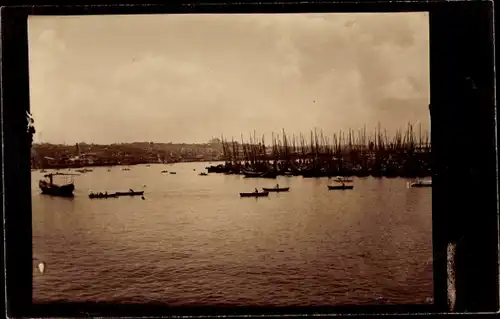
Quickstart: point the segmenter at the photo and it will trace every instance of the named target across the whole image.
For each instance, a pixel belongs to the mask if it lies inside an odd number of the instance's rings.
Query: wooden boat
[[[201,176],[208,176],[208,174],[203,172],[202,172],[197,175]]]
[[[139,196],[144,194],[144,191],[135,191],[131,190],[127,192],[116,192],[115,195],[118,196]]]
[[[334,178],[336,180],[334,181],[341,182],[353,182],[353,179],[351,178],[339,176],[338,176]]]
[[[269,193],[270,192],[252,192],[248,193],[240,193],[240,197],[267,197]]]
[[[93,170],[91,169],[80,169],[75,171],[78,171],[76,172],[82,173],[93,172]]]
[[[130,169],[128,168],[123,168],[122,171],[130,171]]]
[[[351,190],[355,187],[352,185],[347,185],[344,184],[340,185],[329,185],[327,186],[329,190]]]
[[[223,166],[225,165],[220,164],[216,166],[210,166],[206,167],[208,173],[226,173],[228,170],[229,169]]]
[[[170,174],[176,174],[176,172],[170,172]]]
[[[108,193],[90,193],[89,196],[89,198],[94,199],[101,199],[112,198],[116,198],[119,197],[115,194],[117,193],[106,194]]]
[[[275,188],[263,188],[263,191],[266,192],[288,192],[290,188],[289,187],[283,188],[279,188],[273,187]]]
[[[160,172],[162,173],[168,173],[168,170],[164,170],[162,171]]]
[[[53,178],[54,176],[59,175],[73,176],[79,174],[52,173],[43,176],[48,180],[39,180],[39,187],[42,193],[47,195],[63,197],[73,197],[74,195],[73,193],[75,188],[73,180],[72,180],[63,184],[55,184]]]
[[[409,183],[408,186],[411,188],[417,188],[428,187],[432,187],[432,181],[430,180],[420,180],[418,179],[414,181]]]

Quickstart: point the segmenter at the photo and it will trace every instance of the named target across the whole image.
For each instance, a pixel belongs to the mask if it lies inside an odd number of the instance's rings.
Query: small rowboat
[[[407,185],[411,188],[431,187],[432,187],[432,181],[430,180],[417,180],[412,182],[411,182]]]
[[[351,178],[338,176],[334,178],[335,181],[340,182],[353,182],[353,179]]]
[[[355,187],[352,185],[328,185],[328,189],[331,190],[351,190]]]
[[[263,188],[263,191],[266,192],[288,192],[290,188],[289,187],[283,188],[279,188],[273,187],[275,188]]]
[[[201,176],[208,176],[208,174],[203,172],[202,172],[197,175]]]
[[[131,191],[127,192],[116,192],[115,195],[118,196],[136,196],[143,195],[144,193],[144,191]]]
[[[90,199],[100,199],[113,198],[117,198],[118,196],[114,193],[110,194],[94,193],[90,193],[89,196]]]
[[[170,172],[170,174],[176,174],[176,172]]]
[[[269,193],[269,192],[253,192],[249,193],[240,193],[240,197],[267,197]]]

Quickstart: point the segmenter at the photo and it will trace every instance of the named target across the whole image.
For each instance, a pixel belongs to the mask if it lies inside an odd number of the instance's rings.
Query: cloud
[[[283,127],[290,132],[307,132],[313,127],[322,127],[327,135],[342,129],[374,125],[380,120],[390,131],[413,120],[427,123],[427,107],[429,95],[428,25],[426,14],[290,14],[284,15],[182,15],[79,17],[46,17],[30,20],[30,42],[32,105],[39,129],[55,139],[64,131],[73,139],[104,140],[202,140],[222,134],[238,137],[254,130],[268,134]],[[48,119],[59,119],[59,125],[54,126]]]

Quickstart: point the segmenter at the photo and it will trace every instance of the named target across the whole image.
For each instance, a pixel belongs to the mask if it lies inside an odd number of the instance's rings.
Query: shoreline
[[[63,169],[82,169],[92,167],[112,167],[117,166],[121,167],[143,165],[166,165],[184,163],[223,163],[223,160],[182,160],[184,161],[166,162],[162,163],[154,162],[127,163],[114,163],[110,164],[106,163],[100,163],[72,165],[63,164],[45,165],[45,167],[40,167],[36,168],[31,166],[31,170],[39,170],[46,169],[44,170]]]

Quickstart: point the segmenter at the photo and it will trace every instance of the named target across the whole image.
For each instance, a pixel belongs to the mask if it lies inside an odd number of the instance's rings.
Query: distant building
[[[221,144],[221,140],[218,138],[213,138],[207,143],[210,144]]]

